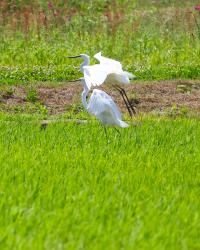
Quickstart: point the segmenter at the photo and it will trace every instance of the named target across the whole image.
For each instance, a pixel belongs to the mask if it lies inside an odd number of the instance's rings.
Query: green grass
[[[47,126],[46,130],[41,130],[37,117],[16,117],[0,115],[0,174],[1,178],[0,187],[0,249],[159,249],[200,249],[200,203],[199,199],[200,159],[200,123],[194,119],[155,119],[150,117],[138,118],[138,126],[132,126],[127,129],[121,130],[121,137],[113,128],[108,129],[109,138],[109,144],[106,140],[102,127],[96,122],[78,125],[74,123],[65,124],[61,122]]]
[[[147,0],[91,1],[51,1],[54,7],[48,7],[48,1],[42,0],[29,2],[25,0],[15,1],[1,0],[0,17],[0,77],[1,91],[0,95],[13,96],[13,85],[26,84],[26,97],[27,103],[23,106],[17,105],[6,111],[2,100],[0,109],[0,249],[73,249],[102,250],[106,249],[177,250],[195,250],[200,249],[200,135],[200,121],[185,108],[178,110],[175,105],[164,112],[148,116],[139,113],[134,119],[134,125],[120,131],[121,136],[113,128],[108,128],[108,141],[101,125],[84,111],[81,104],[73,103],[65,113],[56,117],[50,116],[47,109],[38,99],[38,94],[34,84],[55,85],[81,76],[77,69],[81,60],[69,60],[65,56],[86,53],[92,55],[101,50],[103,55],[120,60],[125,69],[135,73],[139,80],[186,78],[191,79],[200,79],[200,14],[193,8],[198,1],[169,0],[151,1]],[[57,118],[57,122],[50,124],[45,128],[41,126],[41,120]],[[83,119],[88,121],[84,124],[77,124],[73,119]],[[71,122],[65,121],[72,118]]]
[[[39,81],[63,81],[78,78],[80,74],[75,67],[80,66],[80,60],[69,60],[65,56],[83,53],[87,53],[92,56],[100,50],[106,56],[120,60],[123,64],[124,68],[136,74],[140,80],[163,79],[186,78],[200,79],[199,69],[200,65],[200,45],[199,41],[200,37],[200,16],[198,12],[194,10],[194,6],[198,1],[156,1],[150,4],[147,0],[141,1],[110,1],[96,0],[88,3],[75,1],[64,3],[53,2],[53,10],[49,10],[47,6],[47,1],[38,1],[40,6],[34,3],[27,5],[26,1],[21,1],[12,11],[12,6],[2,11],[2,20],[0,23],[0,83],[18,84]],[[37,15],[41,15],[41,8],[44,12],[46,19],[38,19]],[[31,6],[35,4],[35,12],[32,11]],[[54,15],[55,11],[59,11],[57,16]],[[15,15],[19,16],[17,22]],[[92,59],[92,63],[96,62]]]

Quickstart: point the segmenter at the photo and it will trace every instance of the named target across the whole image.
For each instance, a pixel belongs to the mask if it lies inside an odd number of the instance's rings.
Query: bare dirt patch
[[[179,108],[185,107],[189,110],[200,112],[200,81],[186,80],[176,80],[172,81],[159,81],[138,83],[134,83],[124,87],[132,103],[136,108],[136,112],[143,112],[162,111],[175,106]],[[81,103],[81,97],[82,87],[81,83],[70,83],[55,86],[46,86],[44,85],[36,87],[39,102],[48,109],[49,114],[61,114],[66,112],[72,106],[70,105]],[[27,93],[27,88],[20,86],[15,86],[10,90],[0,90],[0,103],[1,109],[8,111],[13,109],[14,106],[27,105],[28,101],[26,97]],[[112,96],[121,109],[124,113],[126,110],[124,103],[118,92],[111,87],[103,86],[102,89]]]

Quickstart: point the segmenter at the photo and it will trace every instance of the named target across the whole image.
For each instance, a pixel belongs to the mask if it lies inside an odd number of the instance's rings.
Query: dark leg
[[[103,125],[102,125],[105,133],[107,142],[109,143],[107,131],[106,127]]]
[[[117,85],[114,85],[114,87],[121,95],[123,99],[127,109],[129,113],[130,117],[132,117],[132,115],[131,108],[130,108],[128,103],[124,96],[124,95],[123,91],[119,88],[118,87]]]
[[[132,112],[134,113],[132,114],[136,114],[136,112],[132,105],[131,104],[131,103],[128,97],[127,96],[127,95],[124,89],[119,86],[118,85],[119,90],[120,88],[126,98],[127,102],[128,102],[129,106],[130,107]]]

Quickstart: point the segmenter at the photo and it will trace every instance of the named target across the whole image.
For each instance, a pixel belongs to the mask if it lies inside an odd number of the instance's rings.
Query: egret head
[[[81,58],[85,60],[89,60],[91,58],[86,54],[79,54],[81,55],[71,56],[66,57],[69,58]]]
[[[80,71],[83,73],[84,72],[83,69],[84,66],[88,66],[90,62],[90,57],[88,55],[84,54],[79,54],[81,55],[72,56],[68,56],[68,58],[80,58],[84,59],[84,61],[81,65],[80,67]]]

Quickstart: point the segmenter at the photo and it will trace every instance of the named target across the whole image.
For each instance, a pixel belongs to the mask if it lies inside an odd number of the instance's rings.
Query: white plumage
[[[123,71],[121,63],[115,60],[108,58],[102,56],[100,51],[99,53],[95,54],[94,57],[96,59],[100,62],[100,64],[90,65],[84,65],[82,71],[87,84],[88,88],[91,88],[91,86],[99,86],[103,84],[128,84],[130,83],[130,79],[134,79],[135,77],[133,74],[126,71]]]
[[[84,89],[82,93],[82,101],[83,105],[88,112],[93,115],[101,121],[101,123],[106,125],[123,127],[124,128],[129,126],[126,122],[122,121],[122,119],[121,114],[117,106],[110,96],[102,90],[94,89],[92,93],[88,102],[87,102],[86,98],[89,91],[84,78],[81,78],[81,82],[83,83]]]
[[[99,52],[95,54],[94,57],[96,59],[100,62],[101,65],[105,65],[112,66],[112,69],[118,71],[122,71],[122,66],[120,62],[116,60],[105,57],[104,58],[101,54],[101,52]]]
[[[130,116],[132,117],[133,114],[135,114],[135,111],[131,104],[130,100],[128,98],[124,89],[119,86],[119,84],[128,84],[130,83],[130,79],[134,79],[135,77],[133,74],[126,71],[123,71],[122,66],[120,62],[109,58],[103,57],[100,52],[96,54],[93,57],[99,61],[99,64],[91,65],[89,65],[90,61],[90,60],[89,56],[85,54],[81,54],[76,56],[71,56],[68,58],[83,58],[84,60],[80,67],[80,71],[84,74],[85,84],[88,90],[90,90],[92,86],[99,86],[103,84],[109,84],[114,85],[114,86],[120,93],[124,101]]]

